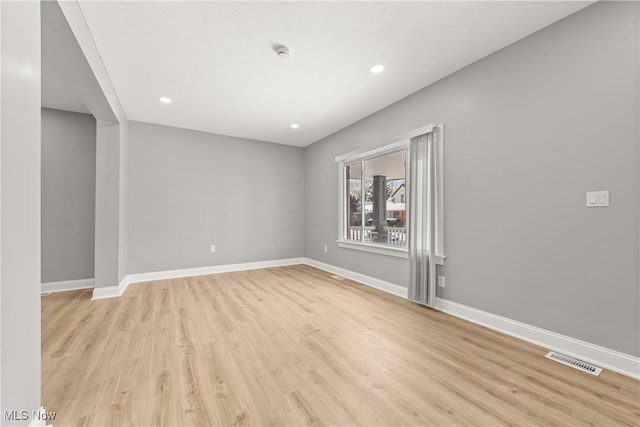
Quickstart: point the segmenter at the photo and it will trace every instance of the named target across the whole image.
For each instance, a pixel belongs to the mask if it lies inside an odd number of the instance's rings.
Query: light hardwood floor
[[[54,426],[81,425],[273,425],[547,425],[640,425],[640,382],[606,371],[598,378],[545,359],[544,349],[347,280],[337,280],[327,273],[304,265],[130,285],[123,297],[90,302],[91,290],[65,292],[42,297],[42,399],[47,411],[58,412]]]

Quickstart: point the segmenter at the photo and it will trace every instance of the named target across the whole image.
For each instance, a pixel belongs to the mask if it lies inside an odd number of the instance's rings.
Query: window
[[[406,192],[408,140],[358,155],[347,156],[339,162],[341,187],[340,196],[340,228],[338,241],[339,246],[406,257],[408,242],[407,237]]]

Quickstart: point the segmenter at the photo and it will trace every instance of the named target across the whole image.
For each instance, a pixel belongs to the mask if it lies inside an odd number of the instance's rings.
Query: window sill
[[[408,252],[406,248],[398,248],[390,246],[366,243],[351,241],[346,241],[338,240],[337,242],[339,247],[386,255],[401,258],[408,259]]]
[[[350,241],[345,241],[337,240],[338,247],[363,251],[391,256],[401,258],[408,259],[408,250],[405,248],[398,248],[390,246]],[[434,259],[434,264],[441,266],[445,265],[446,256],[436,255]]]

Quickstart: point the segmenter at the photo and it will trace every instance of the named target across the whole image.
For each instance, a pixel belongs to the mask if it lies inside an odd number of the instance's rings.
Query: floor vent
[[[602,371],[602,368],[596,366],[580,360],[551,351],[545,357],[547,358],[590,374],[592,375],[599,376]]]
[[[346,278],[342,276],[338,275],[331,275],[330,277],[336,280],[345,280]]]

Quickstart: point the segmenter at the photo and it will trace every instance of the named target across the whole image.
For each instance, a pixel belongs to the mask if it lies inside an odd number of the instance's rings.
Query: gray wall
[[[134,273],[300,257],[304,250],[304,149],[139,122],[129,122],[128,217],[128,273]],[[216,244],[216,253],[210,252],[210,244]]]
[[[114,122],[98,120],[97,125],[96,148],[96,209],[95,222],[96,226],[95,243],[95,287],[117,286],[119,282],[119,220],[120,156],[121,152],[120,141],[120,125]]]
[[[40,407],[40,268],[40,150],[40,2],[0,2],[0,73],[0,294],[0,408],[4,419],[4,410],[14,409],[32,411]],[[4,425],[28,425],[31,420],[19,422],[0,421]]]
[[[118,168],[119,172],[118,179],[119,189],[118,196],[119,200],[118,207],[118,284],[121,283],[128,273],[128,150],[128,135],[129,131],[128,124],[128,120],[122,119],[118,122],[119,128],[119,151]]]
[[[92,115],[42,108],[42,192],[41,196],[42,204],[42,283],[68,280],[94,278],[95,196],[96,156],[96,120]]]
[[[305,149],[306,215],[305,256],[405,286],[409,283],[407,260],[337,248],[337,167],[333,157],[359,148],[392,142],[392,136],[429,123],[445,123],[445,236],[447,288],[438,290],[440,297],[637,356],[640,355],[639,282],[639,65],[638,3],[603,3],[595,4],[440,81]],[[610,189],[610,208],[585,208],[585,191]],[[323,243],[331,246],[328,253],[321,252]]]
[[[94,269],[95,287],[119,285],[126,274],[127,240],[127,213],[126,206],[127,178],[126,174],[127,150],[127,119],[113,87],[83,15],[78,2],[50,1],[41,3],[42,23],[42,46],[66,80],[70,82],[73,91],[77,93],[82,102],[99,122],[96,132],[96,198]]]

